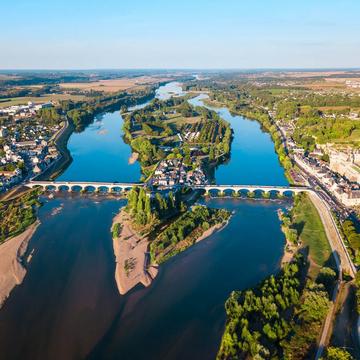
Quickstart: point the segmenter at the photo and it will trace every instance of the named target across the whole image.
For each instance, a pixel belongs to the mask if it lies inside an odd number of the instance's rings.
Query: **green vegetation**
[[[323,284],[316,284],[309,282],[306,286],[301,297],[300,302],[295,308],[294,316],[294,320],[292,328],[293,333],[291,337],[283,342],[284,359],[308,359],[313,357],[316,347],[317,338],[321,332],[322,324],[328,312],[330,304],[329,296]],[[313,356],[309,356],[311,353]]]
[[[294,215],[295,212],[293,207],[291,211],[287,213],[281,212],[280,215],[280,219],[282,223],[281,227],[284,234],[288,242],[292,243],[290,244],[298,245],[298,231],[295,226]]]
[[[295,196],[294,200],[294,204],[290,212],[280,214],[280,219],[282,222],[282,230],[284,233],[286,238],[291,244],[300,245],[308,249],[311,262],[310,273],[315,280],[320,268],[323,268],[328,261],[331,255],[331,250],[322,222],[318,213],[307,194],[302,193]]]
[[[37,118],[41,119],[44,124],[49,125],[55,125],[61,122],[62,120],[61,112],[59,108],[52,107],[50,108],[44,108],[39,110],[36,114]]]
[[[32,190],[12,200],[0,202],[0,216],[1,220],[0,229],[0,243],[4,242],[7,238],[15,236],[23,232],[29,226],[36,221],[36,208],[40,206],[40,202],[38,200],[39,190]]]
[[[349,219],[349,220],[344,221],[341,226],[344,235],[350,248],[350,254],[351,254],[355,264],[360,266],[360,233],[358,233],[356,229],[353,221]]]
[[[174,221],[169,224],[164,231],[162,231],[150,245],[151,260],[161,264],[170,257],[182,251],[195,243],[195,242],[204,232],[214,225],[224,223],[230,216],[230,212],[223,209],[213,209],[202,206],[195,206],[190,210],[181,215]]]
[[[295,196],[294,205],[292,212],[292,228],[296,229],[302,246],[309,248],[309,255],[312,261],[312,264],[319,268],[323,267],[331,256],[331,250],[322,222],[318,213],[307,194],[303,193]],[[314,269],[314,274],[317,274],[318,270]]]
[[[125,209],[132,217],[132,225],[135,230],[143,234],[147,234],[150,240],[150,255],[153,262],[161,263],[192,245],[204,232],[214,225],[224,223],[231,216],[229,211],[222,209],[212,209],[205,206],[194,206],[189,211],[181,198],[180,192],[175,193],[170,192],[166,195],[162,195],[158,191],[154,196],[150,197],[143,188],[133,188],[128,195],[128,203]],[[113,232],[117,230],[114,225]]]
[[[138,154],[144,178],[150,175],[154,165],[166,158],[175,158],[182,159],[185,165],[194,166],[201,161],[208,166],[215,166],[229,157],[232,138],[232,132],[229,124],[218,116],[216,112],[200,107],[194,107],[188,103],[186,96],[181,98],[173,98],[162,101],[155,99],[146,107],[127,114],[124,118],[123,130],[125,139]]]
[[[304,289],[302,286],[307,265],[303,255],[297,254],[292,263],[285,264],[282,270],[275,276],[271,276],[257,287],[251,290],[239,291],[232,292],[225,305],[227,321],[217,359],[245,359],[249,358],[260,359],[268,358],[275,359],[307,359],[315,347],[317,338],[320,332],[321,325],[327,313],[330,304],[328,295],[323,284],[318,284],[308,281]]]
[[[119,237],[120,236],[121,230],[122,225],[120,223],[116,223],[113,225],[112,232],[112,237],[115,238]]]
[[[326,349],[326,353],[324,357],[320,360],[353,360],[353,358],[350,353],[343,349],[334,347],[330,347]]]
[[[160,193],[156,193],[155,197],[151,198],[149,194],[142,188],[135,187],[131,189],[128,195],[128,203],[125,210],[132,216],[133,221],[133,225],[145,232],[145,231],[150,232],[162,221],[167,218],[175,215],[179,212],[182,206],[178,193],[174,194],[170,191],[167,197],[160,196]]]
[[[352,134],[360,131],[360,125],[359,121],[339,118],[324,118],[320,116],[315,117],[301,116],[297,121],[297,127],[293,136],[295,141],[302,145],[305,149],[309,148],[311,151],[311,146],[316,140],[316,143],[322,144],[335,142],[344,143],[354,140]],[[310,143],[309,146],[305,144]],[[356,140],[359,141],[360,137]]]
[[[356,274],[355,282],[356,292],[356,307],[357,313],[360,317],[360,274],[359,270]]]

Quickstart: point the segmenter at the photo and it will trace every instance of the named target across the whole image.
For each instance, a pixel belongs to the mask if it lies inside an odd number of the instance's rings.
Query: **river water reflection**
[[[172,259],[161,267],[159,275],[149,288],[139,287],[123,297],[118,294],[114,278],[115,267],[110,228],[112,216],[124,205],[124,201],[76,195],[48,201],[40,210],[41,225],[31,241],[29,249],[35,249],[28,273],[22,285],[16,288],[0,313],[0,347],[4,359],[80,359],[90,354],[92,359],[214,359],[225,320],[224,301],[232,290],[252,286],[277,269],[282,252],[284,239],[280,229],[277,211],[285,203],[222,199],[209,200],[208,206],[223,207],[235,212],[227,227]]]
[[[231,147],[231,157],[228,163],[221,165],[216,169],[215,178],[217,184],[241,184],[245,185],[249,184],[256,185],[288,185],[283,169],[280,164],[270,135],[262,131],[259,123],[237,115],[232,115],[227,108],[214,108],[206,106],[209,108],[216,111],[221,117],[230,123],[234,132],[234,136]],[[188,101],[195,106],[204,106],[202,100],[208,96],[202,94]]]

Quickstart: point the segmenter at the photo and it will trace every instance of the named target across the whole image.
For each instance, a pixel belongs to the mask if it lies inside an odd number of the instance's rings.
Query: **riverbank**
[[[29,242],[40,223],[38,220],[31,225],[22,233],[12,238],[8,239],[2,244],[0,246],[0,309],[15,286],[21,284],[26,274],[26,268],[24,265],[24,261],[23,257],[27,250]]]
[[[148,266],[148,253],[149,241],[147,237],[139,235],[132,227],[129,215],[122,209],[119,214],[114,217],[112,225],[112,230],[116,224],[120,224],[120,230],[116,237],[113,236],[113,246],[116,264],[115,273],[115,279],[120,294],[123,295],[140,283],[146,287],[150,285],[152,281],[157,275],[157,266]]]
[[[281,266],[281,268],[285,265],[283,264],[289,263],[292,261],[294,256],[299,248],[299,247],[295,245],[287,239],[286,235],[285,238],[284,252],[280,262]]]

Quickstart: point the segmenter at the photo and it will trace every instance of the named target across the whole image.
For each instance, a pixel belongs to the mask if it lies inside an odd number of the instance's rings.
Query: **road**
[[[339,275],[339,279],[337,283],[333,292],[332,301],[330,305],[330,308],[327,315],[322,332],[315,358],[315,360],[319,360],[322,356],[324,350],[329,336],[329,330],[330,330],[333,318],[335,315],[335,305],[340,285],[341,281]]]
[[[340,233],[339,232],[331,213],[331,209],[321,196],[316,192],[312,192],[314,193],[309,193],[310,199],[311,199],[319,214],[325,229],[326,234],[333,253],[339,269],[342,269],[349,273],[350,276],[355,277],[356,269],[352,262],[344,243]]]

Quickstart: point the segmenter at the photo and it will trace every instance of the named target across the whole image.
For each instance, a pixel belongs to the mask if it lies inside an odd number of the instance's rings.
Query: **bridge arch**
[[[81,185],[75,184],[76,185],[71,185],[70,187],[70,191],[73,192],[81,192],[83,188]]]
[[[71,191],[71,187],[69,185],[63,184],[61,184],[57,186],[57,191],[62,192],[67,192],[65,191],[69,192]]]
[[[82,189],[83,191],[88,193],[92,193],[96,192],[97,187],[93,185],[86,185],[82,187]]]
[[[109,191],[109,187],[105,185],[101,185],[97,187],[96,190],[97,192],[102,193],[108,193]]]
[[[111,186],[109,189],[109,193],[116,194],[118,194],[122,193],[123,189],[121,186]]]

